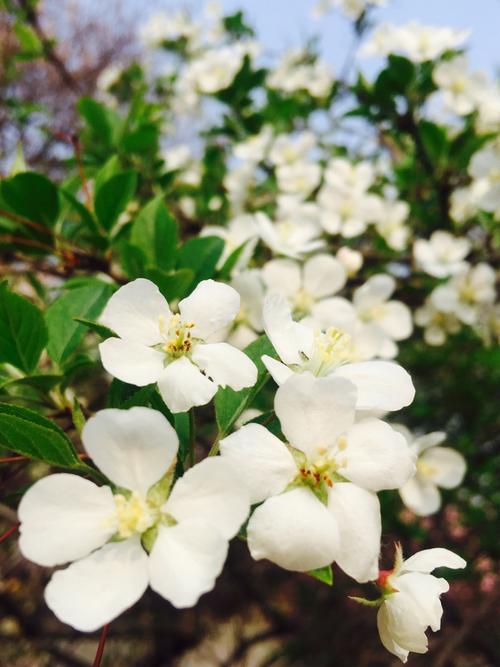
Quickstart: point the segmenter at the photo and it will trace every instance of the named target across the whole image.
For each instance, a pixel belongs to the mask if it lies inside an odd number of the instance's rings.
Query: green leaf
[[[112,177],[100,187],[95,199],[95,210],[97,217],[103,228],[109,231],[116,222],[118,218],[134,195],[137,184],[137,174],[132,171],[123,172]]]
[[[82,118],[86,121],[87,125],[94,137],[104,144],[107,147],[111,146],[114,132],[114,125],[116,120],[116,116],[102,104],[88,97],[80,98],[77,104],[77,109]]]
[[[77,213],[81,220],[88,229],[95,234],[102,234],[97,223],[92,214],[73,194],[61,188],[61,194],[69,203],[72,209]]]
[[[82,324],[89,329],[94,332],[98,334],[102,339],[106,339],[110,337],[116,337],[117,334],[107,327],[97,322],[78,317],[74,317],[73,320]]]
[[[52,227],[58,218],[59,212],[59,206],[58,189],[50,180],[40,174],[29,172],[24,172],[5,180],[1,184],[1,197],[13,212],[34,222]]]
[[[61,364],[76,350],[87,330],[86,326],[75,321],[77,317],[92,321],[97,319],[113,291],[113,286],[95,279],[92,284],[75,288],[63,294],[50,305],[46,312],[46,321],[49,333],[49,342],[47,347],[49,354],[54,361]]]
[[[140,212],[134,221],[131,231],[130,240],[131,244],[141,249],[149,264],[153,267],[165,270],[171,269],[175,266],[177,239],[177,226],[175,221],[168,211],[163,200],[163,196],[159,196],[148,203]]]
[[[125,152],[143,153],[151,150],[155,148],[159,134],[159,128],[153,123],[145,123],[140,127],[125,136],[122,141],[122,147]]]
[[[98,171],[94,178],[94,199],[103,185],[114,176],[120,173],[122,169],[118,155],[112,155]]]
[[[43,54],[43,44],[33,29],[28,23],[17,21],[14,26],[14,32],[22,48],[23,56],[37,57]]]
[[[247,240],[239,246],[228,256],[220,270],[218,274],[218,278],[222,280],[228,280],[231,276],[231,274],[242,253],[246,246]]]
[[[146,259],[142,250],[139,248],[125,241],[121,241],[118,245],[122,268],[128,278],[132,280],[144,276],[145,270]]]
[[[79,459],[71,442],[63,431],[53,422],[31,410],[8,404],[0,403],[0,446],[30,458],[36,459],[52,465],[68,468],[86,469],[87,468]]]
[[[183,298],[188,293],[189,289],[193,282],[194,278],[194,274],[192,270],[188,269],[180,269],[176,271],[168,273],[159,269],[150,269],[145,271],[145,276],[157,285],[160,291],[167,300],[170,301]]]
[[[331,565],[330,565],[307,572],[308,575],[315,578],[324,583],[330,586],[334,585],[333,584],[333,574]]]
[[[48,333],[43,316],[37,307],[25,299],[7,289],[7,285],[4,281],[0,286],[0,363],[9,363],[27,373],[32,373],[36,367],[42,351],[47,344]]]
[[[422,142],[427,154],[435,166],[438,165],[446,156],[448,149],[448,140],[445,128],[428,121],[421,121],[418,128]]]
[[[193,238],[185,242],[178,251],[178,267],[191,269],[195,275],[195,279],[190,287],[193,288],[201,281],[213,277],[218,262],[224,250],[224,242],[221,238],[217,237],[206,236]]]
[[[257,383],[252,387],[236,392],[229,387],[219,388],[215,398],[216,419],[219,430],[219,439],[228,434],[234,423],[245,409],[251,406],[252,401],[264,386],[269,377],[267,370],[261,360],[262,355],[276,356],[274,349],[266,335],[263,335],[246,347],[244,351],[251,360],[256,364],[258,371]]]
[[[42,375],[36,375],[20,378],[12,378],[0,383],[0,388],[3,390],[13,388],[20,386],[28,386],[43,392],[45,393],[51,390],[55,386],[63,381],[64,377],[65,376],[53,374],[46,374]]]
[[[107,407],[125,409],[135,406],[148,406],[152,394],[155,390],[155,384],[151,384],[140,388],[134,385],[130,385],[115,378],[111,382],[108,394]]]

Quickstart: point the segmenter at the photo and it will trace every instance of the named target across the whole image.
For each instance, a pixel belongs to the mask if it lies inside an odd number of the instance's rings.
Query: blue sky
[[[223,7],[231,12],[242,7],[249,16],[256,27],[260,39],[269,53],[280,53],[283,48],[301,44],[306,38],[316,34],[320,35],[323,54],[335,68],[340,69],[351,40],[349,22],[333,10],[319,21],[311,18],[311,8],[315,5],[315,0],[222,0]],[[500,26],[500,0],[389,0],[388,6],[373,11],[379,20],[400,24],[412,20],[434,25],[446,25],[471,29],[470,46],[470,57],[472,66],[494,72],[500,65],[500,51],[498,33]]]

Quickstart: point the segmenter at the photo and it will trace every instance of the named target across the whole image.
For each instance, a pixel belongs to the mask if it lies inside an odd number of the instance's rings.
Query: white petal
[[[378,563],[380,547],[381,529],[380,507],[377,495],[349,483],[335,483],[329,491],[328,508],[337,522],[340,540],[340,546],[336,561],[344,572],[361,583],[377,579],[378,573]]]
[[[357,312],[348,300],[341,297],[332,297],[321,300],[313,305],[311,311],[311,318],[314,322],[314,324],[323,330],[333,326],[346,333],[353,334],[357,320]]]
[[[413,401],[415,390],[410,375],[399,364],[383,361],[368,361],[343,365],[335,370],[335,376],[349,379],[357,388],[357,400],[356,409],[361,410],[374,410],[391,411],[398,410],[408,405]]]
[[[458,452],[453,449],[444,447],[434,447],[425,451],[419,459],[425,466],[423,473],[435,484],[443,488],[450,489],[454,488],[461,484],[466,471],[466,463],[464,457]]]
[[[110,487],[98,487],[92,482],[72,474],[61,473],[48,476],[36,482],[24,495],[18,508],[18,516],[21,523],[19,545],[22,554],[30,560],[44,566],[56,566],[83,557],[104,544],[116,532],[115,505]]]
[[[178,439],[177,434],[164,415],[158,411],[145,407],[133,407],[127,410],[106,409],[97,413],[87,421],[82,432],[82,440],[86,450],[98,468],[113,482],[118,486],[145,494],[167,471],[173,462],[178,450]]]
[[[165,368],[158,379],[158,386],[161,396],[172,413],[184,412],[195,406],[205,405],[211,400],[217,391],[217,385],[202,374],[198,368],[185,357],[180,357]]]
[[[438,511],[441,505],[441,497],[439,491],[435,485],[418,474],[416,476],[408,480],[399,490],[400,495],[405,505],[416,514],[420,516],[428,516]]]
[[[406,305],[398,301],[390,301],[383,306],[383,315],[375,320],[377,325],[381,327],[388,336],[395,340],[403,340],[409,337],[412,333],[413,327],[411,312]]]
[[[403,663],[407,662],[409,651],[399,646],[394,640],[391,635],[387,620],[387,612],[386,605],[382,604],[377,613],[377,625],[381,641],[386,650],[398,657]]]
[[[445,441],[447,436],[446,432],[436,431],[418,437],[414,439],[414,444],[418,453],[422,453],[427,449],[435,446]]]
[[[283,384],[286,380],[294,374],[294,373],[289,367],[277,360],[272,358],[267,355],[263,355],[261,359],[263,363],[275,382],[279,385]]]
[[[271,496],[282,492],[297,475],[297,466],[291,454],[285,445],[265,428],[258,424],[247,424],[219,442],[222,456],[233,464],[239,475],[251,494],[251,503],[260,502]]]
[[[440,629],[441,619],[443,611],[440,599],[440,595],[449,590],[449,584],[445,579],[435,577],[431,575],[418,572],[409,572],[398,576],[396,580],[396,586],[401,593],[411,596],[418,621],[426,626],[430,626],[434,633]]]
[[[433,548],[418,552],[404,561],[402,568],[402,572],[413,572],[430,573],[436,568],[441,567],[445,567],[453,569],[460,569],[466,567],[466,561],[455,553],[447,549],[441,548]]]
[[[218,458],[207,458],[191,468],[177,481],[163,509],[179,522],[191,519],[199,519],[214,526],[224,538],[229,539],[235,535],[248,516],[250,508],[249,495],[239,476],[237,469],[229,462]]]
[[[419,653],[423,653],[427,652],[428,642],[425,634],[425,630],[427,626],[419,621],[418,610],[411,597],[402,593],[396,592],[387,597],[379,609],[378,615],[381,616],[377,623],[382,623],[385,627],[388,634],[396,644],[405,651],[410,651]]]
[[[317,300],[337,293],[346,283],[347,277],[345,269],[340,261],[328,254],[319,254],[314,256],[305,263],[304,268],[304,287],[306,291],[313,295]]]
[[[244,388],[253,386],[257,380],[257,368],[251,359],[242,351],[226,343],[214,343],[210,344],[199,344],[195,346],[192,355],[193,362],[203,370],[207,376],[220,386],[229,386],[237,392]]]
[[[386,301],[392,294],[395,288],[395,281],[393,277],[386,274],[377,274],[368,279],[365,284],[354,291],[353,300],[354,305],[358,308],[370,308]]]
[[[192,335],[204,340],[232,322],[240,310],[240,297],[237,291],[228,285],[211,280],[204,280],[198,284],[193,292],[179,303],[179,310],[183,321],[196,324],[192,330]]]
[[[256,560],[267,559],[288,570],[307,571],[328,565],[336,558],[338,547],[338,534],[335,520],[327,509],[309,489],[297,488],[277,496],[271,497],[256,509],[249,522],[247,530],[248,544],[252,557]]]
[[[356,395],[354,386],[346,380],[332,376],[318,378],[309,373],[295,374],[279,387],[276,393],[274,406],[284,434],[292,446],[299,449],[312,456],[317,455],[317,447],[334,446],[337,438],[351,426],[354,420]]]
[[[110,622],[138,601],[148,587],[148,558],[137,537],[125,541],[110,543],[85,558],[75,562],[66,569],[55,572],[45,590],[45,599],[49,607],[60,620],[83,632],[91,632]]]
[[[190,607],[196,604],[201,595],[214,587],[216,579],[222,570],[228,549],[228,541],[209,524],[202,520],[184,520],[172,527],[161,527],[149,558],[150,584],[152,588],[178,608]]]
[[[375,492],[386,489],[396,489],[405,483],[415,472],[415,456],[403,436],[386,423],[378,419],[367,419],[353,425],[346,434],[347,448],[341,453],[348,464],[339,470],[347,479],[361,487]]]
[[[127,340],[112,337],[107,339],[98,346],[103,366],[108,373],[122,381],[139,386],[144,386],[155,382],[163,369],[164,354],[159,351],[145,345]]]
[[[171,312],[168,304],[156,285],[147,279],[139,278],[123,286],[110,298],[99,319],[101,323],[108,327],[122,338],[148,346],[161,342],[159,323],[160,315],[167,319],[171,317]]]
[[[266,263],[262,269],[262,277],[265,284],[269,291],[278,293],[290,298],[294,296],[301,287],[301,273],[299,264],[295,261],[287,259],[275,259]]]
[[[298,364],[301,360],[300,351],[307,353],[312,348],[314,333],[312,329],[302,324],[293,321],[290,308],[285,298],[277,294],[271,294],[265,298],[263,309],[263,318],[265,331],[281,359],[286,364]]]

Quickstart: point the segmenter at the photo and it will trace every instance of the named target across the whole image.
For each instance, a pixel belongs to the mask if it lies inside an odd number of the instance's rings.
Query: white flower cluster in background
[[[332,9],[337,9],[341,12],[348,18],[352,20],[358,20],[364,12],[373,7],[385,6],[389,0],[320,0],[315,6],[313,10],[313,15],[318,18],[322,17],[326,13]]]

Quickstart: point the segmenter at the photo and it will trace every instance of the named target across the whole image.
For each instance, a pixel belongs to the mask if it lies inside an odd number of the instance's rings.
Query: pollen
[[[132,492],[129,498],[121,494],[114,495],[114,499],[117,513],[118,527],[117,534],[122,538],[127,538],[136,533],[141,534],[153,525],[157,519],[157,511],[147,503],[146,499],[136,492]]]
[[[159,317],[159,329],[164,341],[159,348],[170,358],[177,358],[189,353],[191,351],[193,344],[192,330],[195,326],[195,322],[182,322],[180,314],[174,314],[168,322],[163,315]]]

